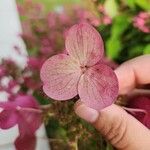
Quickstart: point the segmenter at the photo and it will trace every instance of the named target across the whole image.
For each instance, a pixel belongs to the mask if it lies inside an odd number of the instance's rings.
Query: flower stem
[[[71,146],[73,149],[71,150],[78,150],[78,139],[74,140],[76,141],[70,142],[69,142]]]
[[[22,111],[26,111],[38,113],[42,113],[43,111],[39,109],[31,108],[27,108],[17,107],[16,109],[19,111],[24,110]]]
[[[140,112],[146,114],[147,114],[147,111],[143,109],[133,108],[121,107],[127,111],[132,112],[130,113]]]
[[[47,109],[51,108],[52,105],[51,104],[47,104],[45,105],[41,105],[40,108],[43,109]]]

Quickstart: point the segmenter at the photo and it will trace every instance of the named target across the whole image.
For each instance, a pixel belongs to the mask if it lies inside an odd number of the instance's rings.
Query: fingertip
[[[148,84],[150,83],[149,73],[150,75],[150,59],[150,55],[143,55],[138,57],[137,57],[133,59],[127,61],[120,65],[115,71],[116,75],[118,79],[119,85],[119,94],[125,94],[129,92],[135,88],[137,86],[135,85]]]
[[[132,90],[135,86],[135,75],[133,69],[128,62],[126,62],[121,65],[114,71],[117,77],[119,86],[119,94],[125,94]]]
[[[74,105],[74,110],[76,110],[79,106],[83,104],[84,103],[80,100],[78,100]]]
[[[76,114],[81,118],[90,123],[94,123],[97,119],[99,115],[98,111],[95,110],[91,108],[86,106],[83,102],[79,101],[75,104],[74,109]]]

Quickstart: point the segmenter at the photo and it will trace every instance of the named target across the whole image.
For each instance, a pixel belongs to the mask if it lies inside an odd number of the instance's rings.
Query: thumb
[[[145,150],[149,149],[150,145],[150,131],[143,125],[137,120],[120,107],[114,104],[106,108],[99,112],[93,109],[88,107],[81,102],[79,100],[75,105],[75,111],[78,116],[90,123],[116,148],[122,150]]]

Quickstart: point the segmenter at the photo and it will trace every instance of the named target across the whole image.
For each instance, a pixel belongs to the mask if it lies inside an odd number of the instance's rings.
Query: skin
[[[150,147],[150,130],[120,107],[114,104],[104,109],[99,112],[86,106],[80,101],[78,101],[75,105],[74,109],[75,109],[76,114],[80,117],[93,125],[106,139],[107,140],[118,150],[148,150]],[[128,61],[119,66],[115,71],[116,74],[118,78],[119,84],[119,94],[125,94],[130,92],[134,89],[135,89],[137,85],[141,85],[148,84],[150,83],[150,55],[145,55],[138,57]]]

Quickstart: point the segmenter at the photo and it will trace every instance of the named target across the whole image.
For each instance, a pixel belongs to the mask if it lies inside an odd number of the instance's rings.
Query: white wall
[[[18,46],[21,49],[22,55],[26,55],[27,54],[25,48],[25,46],[22,40],[19,35],[20,35],[21,31],[21,25],[20,27],[19,17],[16,9],[15,0],[0,0],[0,58],[5,57],[10,57],[18,62],[18,64],[23,65],[24,65],[26,60],[25,57],[23,59],[21,56],[17,57],[18,55],[18,53],[14,51],[11,50],[14,49],[14,46]]]
[[[15,0],[0,0],[0,59],[3,58],[11,58],[17,62],[22,68],[26,65],[26,58],[27,54],[24,42],[22,40],[19,35],[22,32],[21,27],[17,10]],[[18,135],[18,130],[17,126],[14,127],[8,130],[1,130],[0,128],[0,150],[15,150],[13,143],[15,139]],[[45,130],[43,124],[40,129],[37,132],[38,141],[36,150],[42,150],[40,149],[46,150],[50,150],[48,142],[46,139],[46,135]],[[14,46],[18,46],[21,50],[22,56],[17,53],[18,52],[14,51]],[[2,96],[5,97],[4,93],[3,95],[2,93],[0,96],[2,99]]]

